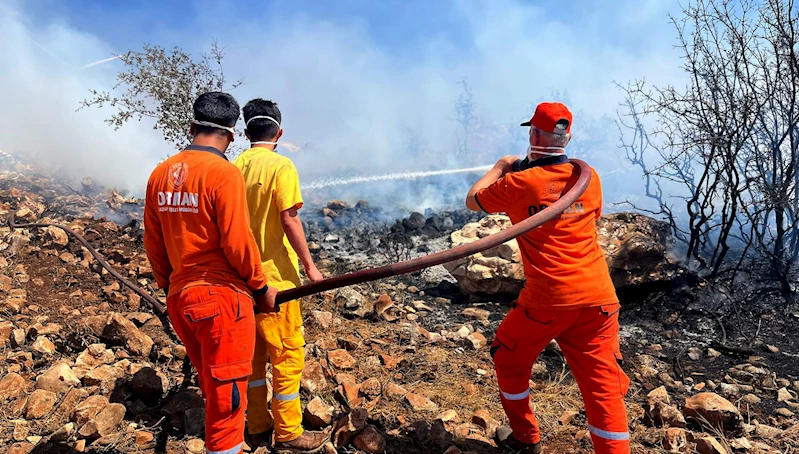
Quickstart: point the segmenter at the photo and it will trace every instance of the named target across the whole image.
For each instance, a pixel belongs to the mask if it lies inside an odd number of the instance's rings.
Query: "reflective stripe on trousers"
[[[515,394],[507,393],[503,391],[501,391],[503,397],[508,400],[521,400],[527,398],[530,394],[530,390],[529,387],[526,391],[519,393]]]
[[[206,449],[207,454],[238,454],[242,451],[243,447],[243,442],[232,448],[220,451],[214,451],[208,450]]]
[[[599,437],[609,440],[629,440],[629,432],[613,432],[600,429],[588,424],[587,428],[590,433]]]
[[[266,379],[259,379],[252,381],[248,382],[248,388],[252,388],[265,387],[266,385]]]

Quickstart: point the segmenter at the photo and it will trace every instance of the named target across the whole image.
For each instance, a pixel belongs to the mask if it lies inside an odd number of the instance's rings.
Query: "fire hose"
[[[384,278],[413,272],[466,257],[500,245],[534,229],[555,218],[575,202],[584,192],[590,183],[591,173],[589,166],[581,160],[571,159],[570,163],[574,166],[579,175],[575,182],[556,202],[526,219],[500,232],[469,243],[446,250],[409,260],[355,272],[290,289],[278,293],[275,303],[279,304],[306,296],[342,287],[354,285]],[[68,227],[50,223],[38,223],[16,224],[13,210],[9,216],[9,224],[12,230],[18,228],[58,227],[73,237],[88,250],[101,266],[124,285],[137,294],[163,316],[166,312],[164,305],[147,292],[116,271],[104,258],[84,237]]]

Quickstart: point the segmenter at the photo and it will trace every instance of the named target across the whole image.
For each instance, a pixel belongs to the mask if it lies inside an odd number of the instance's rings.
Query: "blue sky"
[[[613,83],[643,78],[661,85],[682,83],[674,31],[667,14],[679,12],[675,1],[640,0],[555,2],[508,0],[372,1],[362,0],[320,1],[195,0],[191,1],[7,0],[0,9],[0,37],[11,50],[0,64],[0,84],[13,87],[11,101],[0,108],[0,149],[35,150],[41,154],[57,145],[60,154],[48,157],[64,169],[76,172],[103,172],[115,185],[135,185],[171,149],[147,123],[133,123],[115,132],[101,121],[108,112],[75,112],[76,103],[92,88],[110,89],[120,63],[112,62],[81,71],[75,68],[129,49],[138,49],[143,42],[183,48],[195,54],[205,51],[214,39],[226,47],[225,71],[232,78],[242,78],[246,83],[233,94],[243,103],[255,96],[276,99],[284,113],[285,140],[308,150],[314,161],[332,161],[336,170],[380,171],[396,168],[398,162],[422,171],[435,163],[400,160],[410,132],[433,153],[453,148],[456,138],[454,103],[459,93],[458,81],[466,78],[473,89],[479,125],[474,142],[485,152],[464,165],[484,165],[494,149],[516,146],[504,128],[530,115],[533,101],[567,91],[572,109],[593,117],[613,116],[622,96]],[[26,129],[53,128],[53,117],[65,128],[58,143],[36,134],[2,134]],[[575,134],[593,135],[574,124]]]

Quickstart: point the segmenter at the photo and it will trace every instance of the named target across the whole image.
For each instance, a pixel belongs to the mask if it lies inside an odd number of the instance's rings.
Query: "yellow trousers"
[[[303,434],[301,405],[299,395],[301,378],[304,365],[304,349],[305,343],[302,332],[302,319],[299,299],[281,305],[279,313],[260,314],[256,315],[256,343],[252,374],[248,380],[248,407],[247,414],[248,430],[250,434],[260,434],[274,427],[276,441],[283,442],[294,440]],[[268,409],[268,390],[266,384],[266,371],[267,361],[272,363],[272,415]]]

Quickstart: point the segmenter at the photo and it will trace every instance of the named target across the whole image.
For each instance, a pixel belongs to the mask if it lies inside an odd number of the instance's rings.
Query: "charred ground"
[[[0,421],[0,442],[7,452],[193,452],[200,449],[201,402],[192,371],[184,367],[185,353],[167,325],[126,288],[120,286],[77,243],[57,229],[15,230],[2,226],[0,242],[0,344],[0,397],[4,409]],[[507,435],[487,346],[512,296],[464,295],[446,270],[439,268],[310,297],[304,301],[307,366],[302,388],[303,405],[314,401],[305,417],[310,425],[326,425],[333,415],[340,452],[376,449],[384,439],[387,452],[498,452],[497,439]],[[799,386],[799,309],[757,286],[706,281],[687,270],[647,285],[620,287],[624,368],[633,381],[628,400],[634,452],[692,452],[709,435],[736,452],[799,452],[799,424],[796,417]],[[96,187],[89,181],[77,188],[18,164],[0,174],[0,224],[5,225],[12,209],[24,220],[48,220],[72,227],[83,234],[113,265],[158,297],[143,247],[137,208],[141,202]],[[418,214],[388,224],[377,208],[336,202],[302,210],[314,255],[325,275],[334,275],[448,247],[450,233],[480,216],[460,211]],[[532,375],[533,399],[549,452],[592,452],[579,393],[555,344],[546,349]],[[728,398],[743,417],[735,426],[702,426],[689,419],[682,433],[661,426],[681,423],[658,415],[667,411],[649,394],[662,386],[677,413],[685,409],[685,399],[708,390]],[[59,363],[67,364],[73,375],[52,385],[47,383]]]

